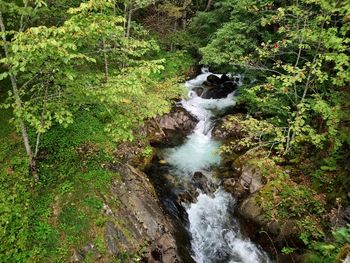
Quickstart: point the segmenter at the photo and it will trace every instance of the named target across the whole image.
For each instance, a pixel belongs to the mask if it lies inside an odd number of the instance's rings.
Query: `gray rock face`
[[[175,237],[173,236],[174,230],[172,225],[161,209],[153,187],[147,178],[145,174],[128,165],[118,167],[119,172],[123,177],[123,182],[121,185],[114,184],[112,188],[112,192],[115,197],[120,199],[120,203],[118,213],[118,217],[123,217],[130,234],[135,243],[142,244],[148,243],[150,245],[148,251],[145,255],[146,262],[156,262],[160,257],[160,262],[169,263],[181,262],[177,253]],[[113,234],[119,234],[115,232]]]
[[[174,236],[175,231],[171,222],[164,214],[159,203],[153,187],[144,173],[137,169],[127,164],[116,165],[112,168],[122,176],[122,182],[119,180],[114,180],[109,193],[104,194],[103,198],[105,202],[101,211],[109,220],[104,224],[103,237],[106,248],[106,252],[101,256],[92,242],[83,247],[73,251],[70,262],[83,262],[88,253],[93,255],[95,262],[112,262],[126,254],[131,255],[139,254],[144,262],[178,263],[182,262],[177,252],[176,242]],[[132,259],[125,259],[124,263],[132,263]],[[141,250],[144,252],[140,255]]]
[[[193,175],[191,182],[195,189],[196,188],[200,189],[203,193],[207,194],[211,194],[214,190],[214,188],[210,183],[205,175],[201,172],[195,172]]]
[[[260,172],[253,167],[251,166],[243,166],[242,169],[242,171],[240,179],[240,183],[244,188],[249,189],[250,194],[251,193],[254,193],[263,187],[262,180],[260,173]]]
[[[126,250],[128,245],[128,242],[125,237],[123,233],[118,229],[115,226],[111,221],[107,221],[105,225],[105,234],[104,232],[105,238],[106,246],[109,251],[112,255],[117,256],[120,254],[120,251]]]
[[[76,249],[73,250],[73,254],[70,259],[69,262],[74,263],[79,262],[83,262],[86,256],[90,253],[92,254],[95,260],[99,260],[102,256],[97,249],[94,244],[90,243],[89,243],[77,251]]]

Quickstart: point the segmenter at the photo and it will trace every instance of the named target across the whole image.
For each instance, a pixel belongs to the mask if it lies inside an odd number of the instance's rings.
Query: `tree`
[[[327,145],[333,145],[328,150],[332,152],[336,151],[345,141],[339,138],[346,138],[341,133],[340,120],[345,117],[342,113],[342,90],[349,79],[349,55],[346,51],[349,47],[349,27],[348,16],[349,4],[343,1],[331,2],[322,0],[285,2],[248,0],[233,3],[231,19],[220,27],[208,45],[201,49],[204,63],[214,63],[218,65],[229,65],[234,68],[243,68],[256,75],[258,82],[250,88],[243,91],[243,96],[252,111],[261,111],[276,129],[273,135],[266,134],[266,139],[281,154],[287,154],[304,144],[310,142],[316,147],[321,148]],[[275,134],[284,134],[276,138]]]
[[[28,158],[29,165],[31,169],[34,169],[35,164],[34,163],[34,156],[31,145],[30,146],[29,138],[26,125],[23,119],[19,116],[18,123],[20,128],[23,141],[26,151]],[[21,15],[19,21],[19,28],[18,32],[22,32],[25,28],[25,20],[31,13],[27,10],[29,5],[29,1],[24,1],[24,6],[20,7],[13,3],[11,4],[1,1],[0,2],[0,6],[4,9],[4,7],[10,8],[20,12]],[[23,102],[20,96],[20,93],[18,89],[16,74],[12,72],[1,74],[0,79],[6,77],[7,75],[10,77],[15,104],[15,106],[20,113],[23,109]],[[3,47],[5,55],[5,60],[10,58],[9,49],[9,45],[6,38],[7,33],[4,21],[2,12],[0,10],[0,27],[2,35]],[[40,0],[36,0],[34,3],[35,9],[41,7],[44,3]],[[6,65],[11,67],[11,65],[7,64]]]
[[[152,80],[152,75],[162,69],[163,60],[153,60],[147,58],[148,54],[158,52],[158,47],[154,41],[142,39],[147,33],[140,28],[132,37],[124,35],[123,22],[123,17],[115,15],[113,1],[93,0],[82,4],[78,7],[69,10],[70,17],[62,26],[49,28],[44,26],[32,27],[23,32],[16,32],[10,43],[5,42],[6,57],[1,59],[1,63],[8,66],[8,70],[2,74],[2,78],[9,76],[13,81],[13,90],[6,105],[14,110],[14,121],[21,129],[31,167],[35,167],[35,159],[39,151],[40,136],[56,124],[66,126],[72,123],[75,111],[82,107],[97,106],[103,105],[105,109],[106,131],[116,140],[133,139],[133,128],[139,126],[140,122],[146,118],[161,114],[169,108],[169,103],[165,100],[175,94],[164,91],[162,85]],[[36,135],[36,139],[31,141],[27,133],[27,129],[33,130]]]
[[[147,7],[148,6],[155,3],[157,1],[155,0],[125,0],[124,5],[124,19],[125,17],[126,24],[124,24],[125,34],[125,35],[128,39],[130,36],[131,25],[132,19],[132,15],[136,10]]]

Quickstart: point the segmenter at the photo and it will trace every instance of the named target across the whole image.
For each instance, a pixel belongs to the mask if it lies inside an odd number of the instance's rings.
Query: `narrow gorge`
[[[235,262],[252,263],[263,263],[272,262],[267,253],[258,245],[251,242],[249,238],[241,233],[239,221],[234,214],[236,203],[235,198],[221,187],[222,181],[213,175],[212,170],[221,165],[220,148],[221,144],[220,140],[214,139],[211,133],[218,117],[223,115],[235,106],[235,98],[236,89],[243,83],[240,75],[234,76],[222,74],[214,74],[203,68],[202,73],[193,79],[186,81],[185,85],[188,90],[188,98],[180,101],[177,106],[183,108],[196,119],[197,123],[192,132],[177,146],[159,148],[156,159],[148,172],[157,189],[161,201],[167,211],[177,222],[178,228],[183,228],[181,241],[188,240],[186,253],[192,256],[193,262],[202,263],[231,263]],[[177,244],[181,247],[185,244]]]

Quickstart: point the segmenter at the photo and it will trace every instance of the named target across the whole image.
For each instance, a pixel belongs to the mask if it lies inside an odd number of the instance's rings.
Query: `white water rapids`
[[[232,215],[234,210],[235,200],[230,195],[219,188],[214,194],[210,196],[200,192],[196,202],[185,206],[188,215],[189,223],[189,230],[191,237],[192,258],[198,263],[263,263],[271,262],[267,254],[259,247],[246,238],[241,235],[238,222]],[[195,171],[201,171],[212,181],[210,167],[219,165],[221,160],[218,151],[221,142],[214,140],[211,136],[211,130],[214,124],[213,117],[215,117],[215,113],[235,105],[235,100],[234,93],[229,94],[227,98],[219,99],[204,99],[198,96],[192,89],[196,87],[200,87],[206,79],[211,73],[206,70],[194,79],[186,82],[185,85],[189,90],[189,98],[181,101],[182,106],[189,112],[199,120],[199,121],[193,133],[189,135],[184,143],[177,147],[167,150],[166,157],[166,161],[172,168],[172,173],[184,180],[190,181]],[[220,78],[221,74],[215,74]]]

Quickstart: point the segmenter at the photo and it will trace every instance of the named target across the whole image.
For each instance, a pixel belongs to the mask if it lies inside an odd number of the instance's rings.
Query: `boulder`
[[[260,173],[256,168],[252,166],[244,165],[242,168],[242,170],[239,182],[245,189],[248,189],[251,194],[256,192],[263,187],[262,178]]]
[[[246,132],[244,132],[243,127],[240,122],[244,120],[246,115],[242,114],[236,114],[234,115],[230,115],[226,116],[218,121],[215,125],[212,131],[212,136],[217,139],[224,140],[228,139],[233,140],[238,140],[246,136]],[[231,118],[229,117],[233,116],[236,118]]]
[[[145,126],[147,136],[151,144],[165,144],[170,146],[179,144],[194,128],[197,124],[198,120],[189,113],[182,107],[174,107],[169,113],[162,116],[154,119],[147,122]]]
[[[224,81],[222,85],[223,87],[224,88],[230,90],[232,93],[236,88],[237,90],[237,84],[235,82],[231,81],[225,81],[225,83]]]
[[[217,99],[226,98],[228,94],[229,94],[234,90],[228,89],[230,88],[221,87],[218,87],[214,88],[209,88],[206,90],[201,94],[201,98],[206,99]]]
[[[225,179],[222,183],[222,186],[226,192],[230,193],[235,199],[239,200],[243,198],[243,197],[247,195],[247,192],[245,188],[238,182],[233,178],[227,178],[229,179]]]
[[[201,87],[197,87],[192,89],[197,95],[198,96],[200,97],[202,94],[204,90],[205,89]]]
[[[191,183],[194,187],[200,189],[203,193],[208,194],[210,194],[212,191],[207,178],[202,172],[195,172],[193,176],[192,175]]]
[[[244,220],[253,222],[268,232],[271,236],[273,242],[277,245],[277,243],[282,243],[287,239],[291,239],[289,240],[296,239],[299,235],[300,229],[296,221],[291,219],[286,220],[282,221],[269,220],[264,216],[263,211],[257,201],[257,193],[255,193],[250,195],[244,200],[239,204],[238,209],[239,214]]]
[[[225,82],[231,81],[230,76],[229,78],[226,74],[222,74],[222,76],[220,78],[220,82],[221,84]]]
[[[208,82],[215,85],[220,85],[222,82],[222,80],[220,79],[221,78],[213,74],[212,74],[208,76],[206,80]]]
[[[194,203],[196,202],[198,196],[198,192],[194,189],[190,189],[185,191],[180,192],[177,196],[177,203],[181,205],[181,204],[185,204]]]
[[[227,178],[229,179],[225,179],[222,183],[222,186],[226,192],[233,193],[235,189],[236,181],[234,178]]]
[[[200,96],[204,99],[219,99],[227,97],[227,95],[231,93],[237,88],[237,84],[233,81],[231,81],[229,77],[225,74],[223,74],[220,78],[215,75],[210,75],[208,76],[206,81],[203,83],[203,87],[205,87],[204,91],[202,92]]]
[[[264,225],[268,223],[268,222],[264,217],[262,213],[262,208],[261,208],[256,200],[257,199],[257,195],[256,193],[251,195],[247,198],[239,205],[238,210],[239,213],[244,219],[252,221],[260,225]]]

